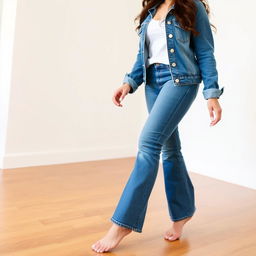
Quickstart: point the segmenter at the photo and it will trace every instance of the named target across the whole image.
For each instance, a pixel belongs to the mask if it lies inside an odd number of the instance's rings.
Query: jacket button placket
[[[145,45],[146,41],[145,40],[146,32],[149,21],[146,21],[146,24],[144,26],[144,32],[141,33],[143,33],[142,36],[142,43],[141,47],[142,53],[141,51],[142,55],[142,60],[143,66],[142,64],[143,72],[143,79],[146,83],[146,65],[147,55],[145,53],[146,50]]]
[[[176,62],[175,54],[174,43],[174,35],[173,37],[174,31],[173,26],[171,20],[168,20],[168,16],[166,19],[167,20],[166,25],[166,30],[167,44],[168,56],[170,68],[170,72],[171,72],[173,78],[173,74],[172,70],[174,67],[175,69],[177,65]],[[175,79],[174,82],[177,84],[179,81],[179,79]]]

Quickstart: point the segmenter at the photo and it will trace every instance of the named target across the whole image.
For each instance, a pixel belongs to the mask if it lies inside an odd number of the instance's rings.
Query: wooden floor
[[[163,256],[167,255],[178,256],[184,255],[195,256],[256,256],[256,191],[240,186],[227,183],[193,173],[189,173],[195,188],[197,210],[191,221],[186,224],[181,239],[174,242],[169,242],[163,239],[164,232],[171,224],[168,214],[161,166],[160,165],[158,176],[149,201],[148,209],[142,233],[133,232],[122,241],[117,248],[110,253],[96,253],[91,250],[91,244],[102,237],[111,225],[110,218],[120,197],[121,193],[133,167],[134,158],[86,162],[81,163],[1,170],[0,203],[0,256],[75,256],[105,255],[128,256]]]

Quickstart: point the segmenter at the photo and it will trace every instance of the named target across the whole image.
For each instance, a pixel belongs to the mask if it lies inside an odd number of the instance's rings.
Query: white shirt
[[[145,38],[146,42],[146,46],[148,47],[148,58],[146,63],[146,67],[153,63],[160,63],[169,64],[169,62],[167,50],[166,33],[165,28],[165,21],[166,15],[165,18],[161,20],[156,20],[152,18],[148,25]]]

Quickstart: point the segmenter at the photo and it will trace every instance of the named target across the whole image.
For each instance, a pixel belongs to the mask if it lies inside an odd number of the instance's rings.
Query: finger
[[[222,113],[221,109],[219,109],[215,111],[216,115],[216,117],[214,121],[213,120],[212,125],[214,125],[218,123],[221,119],[221,111]]]
[[[213,118],[210,124],[211,126],[216,124],[217,122],[217,118],[216,116],[214,120]]]
[[[119,91],[115,92],[112,98],[113,101],[115,105],[120,106],[119,96],[119,92],[117,92]]]
[[[113,101],[115,105],[119,105],[119,102],[118,102],[116,93],[115,92],[112,98],[112,102]]]
[[[121,98],[120,96],[120,101],[122,101],[125,97],[127,93],[126,93],[124,89],[122,92]]]
[[[210,123],[210,126],[214,126],[217,122],[216,118],[215,120]]]
[[[222,113],[221,109],[218,109],[216,112],[216,123],[220,121],[221,119],[221,113]]]
[[[214,119],[214,116],[213,109],[211,106],[210,108],[208,108],[211,121],[215,120]]]

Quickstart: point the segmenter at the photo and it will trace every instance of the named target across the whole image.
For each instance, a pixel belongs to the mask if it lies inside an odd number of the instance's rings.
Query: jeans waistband
[[[165,82],[172,79],[172,76],[170,71],[170,67],[168,64],[160,63],[154,63],[150,65],[149,65],[147,69],[147,73],[146,84],[152,85],[156,85],[160,88]]]
[[[150,64],[147,68],[148,69],[153,69],[151,68],[156,69],[154,68],[158,69],[160,68],[161,69],[169,69],[170,65],[169,67],[169,64],[159,63],[154,63]]]
[[[168,67],[169,65],[170,64],[158,63],[155,63],[151,64],[147,67],[155,66]]]

